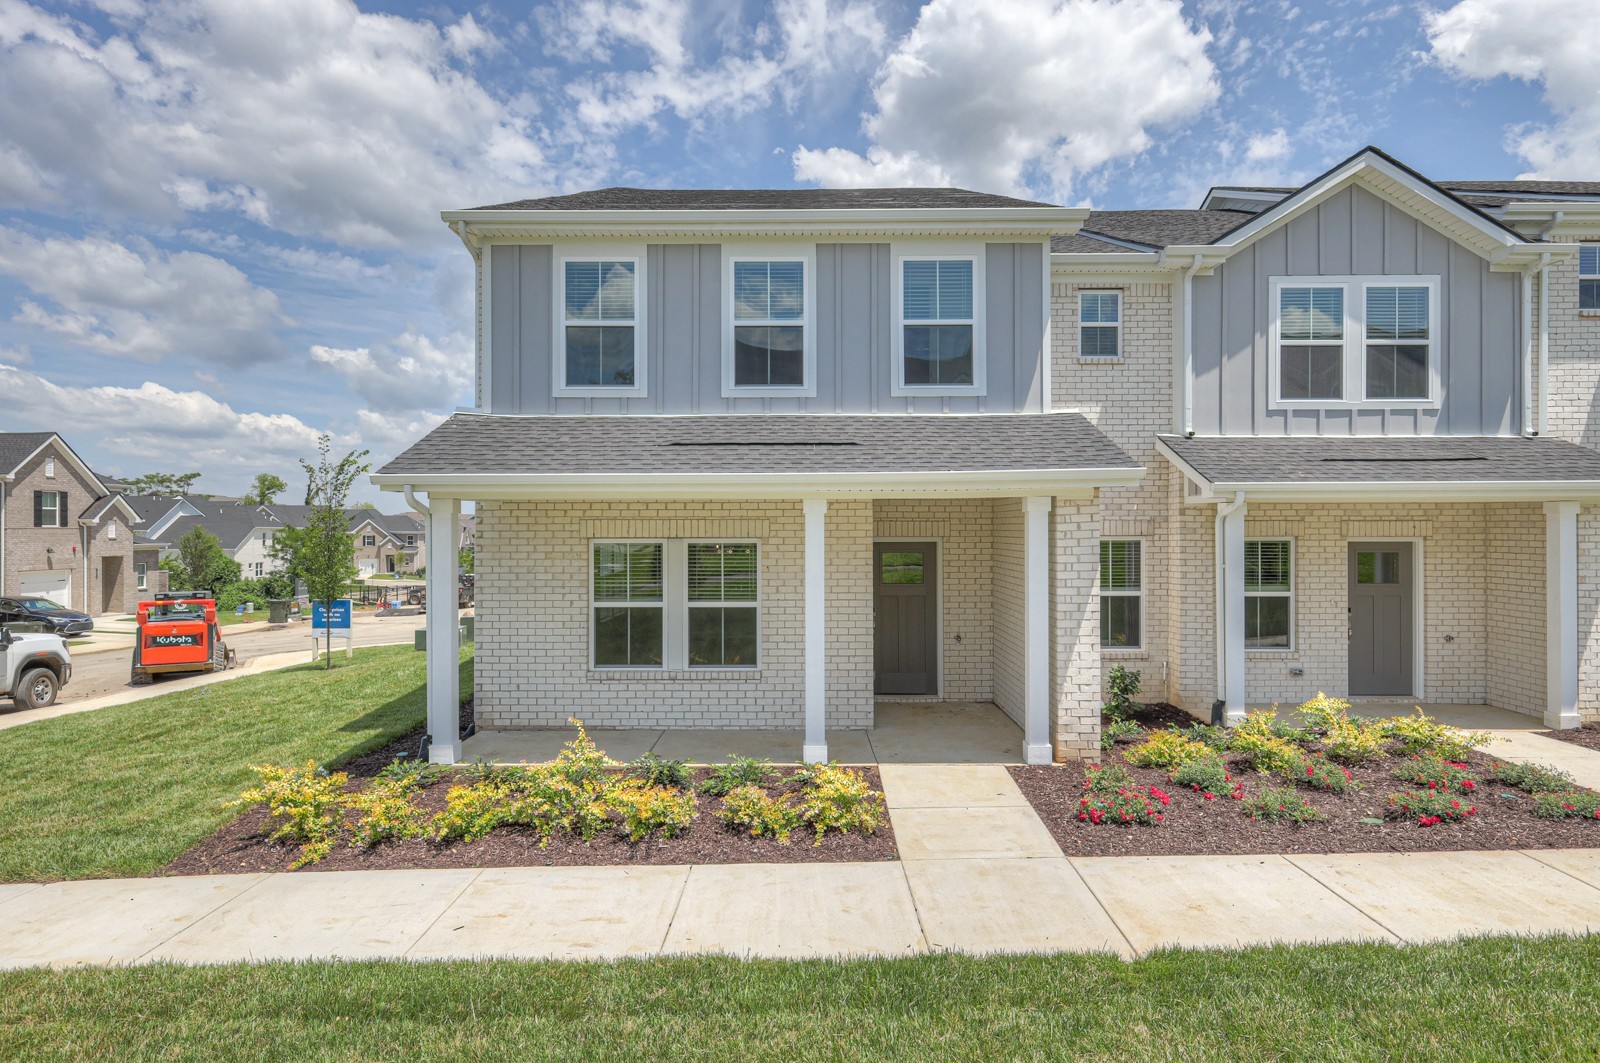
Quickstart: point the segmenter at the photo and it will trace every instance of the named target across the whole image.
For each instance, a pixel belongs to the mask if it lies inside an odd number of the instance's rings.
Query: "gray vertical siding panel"
[[[490,245],[488,251],[490,258],[489,296],[490,300],[490,397],[490,409],[497,413],[519,413],[519,395],[515,384],[520,370],[520,355],[517,337],[519,323],[519,249],[515,247]]]
[[[1042,373],[1049,354],[1046,345],[1044,318],[1048,300],[1048,284],[1039,279],[1044,275],[1044,246],[1037,244],[1014,244],[1017,267],[1013,298],[1013,317],[1017,339],[1014,362],[1010,409],[1031,410],[1045,410]]]
[[[552,299],[553,253],[550,245],[519,247],[520,326],[517,332],[519,412],[549,412],[551,397],[554,305]]]
[[[1256,431],[1258,402],[1265,389],[1265,382],[1256,371],[1257,333],[1254,296],[1257,249],[1253,245],[1237,253],[1230,261],[1230,266],[1237,265],[1238,269],[1229,269],[1221,278],[1222,295],[1221,378],[1222,389],[1221,407],[1224,432],[1229,434]]]
[[[1019,339],[1014,318],[1017,281],[1016,244],[991,244],[986,246],[985,263],[986,370],[986,402],[978,403],[979,409],[991,405],[996,409],[1009,409],[1015,374],[1013,370],[1018,353]]]
[[[1193,366],[1195,385],[1192,399],[1195,430],[1201,434],[1218,434],[1222,432],[1220,401],[1221,393],[1221,269],[1209,276],[1197,277],[1193,280],[1192,341]]]
[[[721,405],[721,374],[722,320],[725,310],[722,299],[722,247],[716,244],[702,244],[697,247],[698,277],[696,331],[695,341],[703,352],[694,362],[688,385],[691,396],[690,412],[716,411]]]

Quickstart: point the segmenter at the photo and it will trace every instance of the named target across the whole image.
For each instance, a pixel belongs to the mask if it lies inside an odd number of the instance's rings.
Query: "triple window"
[[[1343,278],[1276,278],[1272,281],[1275,400],[1276,404],[1414,406],[1436,403],[1439,354],[1438,278],[1347,277]]]
[[[1579,246],[1579,309],[1584,310],[1600,310],[1600,243],[1587,243]]]
[[[897,362],[891,390],[896,395],[934,394],[939,395],[983,394],[984,372],[981,303],[982,280],[978,256],[928,257],[899,258]]]
[[[1245,544],[1245,643],[1246,649],[1291,649],[1293,644],[1293,541],[1286,539],[1246,539]]]
[[[557,393],[583,395],[644,394],[644,384],[639,284],[639,259],[626,257],[564,258],[560,263],[559,327],[560,355],[557,361]]]
[[[1101,623],[1101,646],[1105,649],[1142,649],[1142,541],[1135,539],[1101,540],[1099,578]]]
[[[597,668],[663,669],[707,668],[752,668],[758,665],[759,623],[759,547],[753,542],[722,542],[683,540],[595,541],[591,551],[592,665]]]

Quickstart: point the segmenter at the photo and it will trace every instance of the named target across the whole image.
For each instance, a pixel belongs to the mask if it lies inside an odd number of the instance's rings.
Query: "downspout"
[[[1542,255],[1537,272],[1539,288],[1538,327],[1539,334],[1538,345],[1538,434],[1544,436],[1548,429],[1549,360],[1548,303],[1548,271],[1551,255],[1547,252]]]
[[[1214,526],[1215,572],[1215,640],[1217,691],[1217,702],[1223,702],[1226,698],[1226,656],[1224,647],[1226,608],[1223,531],[1224,520],[1245,504],[1246,499],[1243,492],[1236,492],[1232,502],[1219,502]]]
[[[1204,259],[1197,254],[1183,276],[1182,292],[1184,317],[1183,326],[1183,360],[1182,381],[1183,395],[1182,432],[1185,437],[1193,437],[1195,433],[1193,427],[1193,315],[1192,280],[1204,263]]]
[[[89,547],[88,526],[80,523],[80,538],[82,546],[84,609],[85,614],[93,615],[90,606],[91,601],[89,583]]]
[[[431,510],[416,498],[411,485],[405,485],[403,489],[404,496],[409,505],[425,516],[431,516]]]
[[[7,484],[5,479],[0,479],[0,594],[4,594],[6,586],[5,578],[6,574],[6,516]]]

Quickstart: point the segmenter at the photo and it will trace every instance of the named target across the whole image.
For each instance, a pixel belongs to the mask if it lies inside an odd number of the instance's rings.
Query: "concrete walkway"
[[[302,873],[0,885],[0,966],[134,963],[157,960],[202,963],[333,957],[430,959],[483,956],[588,959],[695,953],[794,958],[845,955],[889,957],[948,950],[978,953],[1033,951],[1111,952],[1129,958],[1161,946],[1230,947],[1265,943],[1370,940],[1417,942],[1477,933],[1600,932],[1600,850],[1303,856],[1065,858],[1003,767],[992,765],[885,765],[881,771],[902,860],[882,863],[494,869]]]

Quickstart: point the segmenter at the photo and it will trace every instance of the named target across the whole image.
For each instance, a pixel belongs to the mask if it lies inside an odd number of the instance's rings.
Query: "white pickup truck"
[[[18,709],[42,708],[54,704],[61,687],[70,680],[72,668],[70,652],[63,638],[53,634],[14,632],[0,626],[0,697],[9,696]]]

